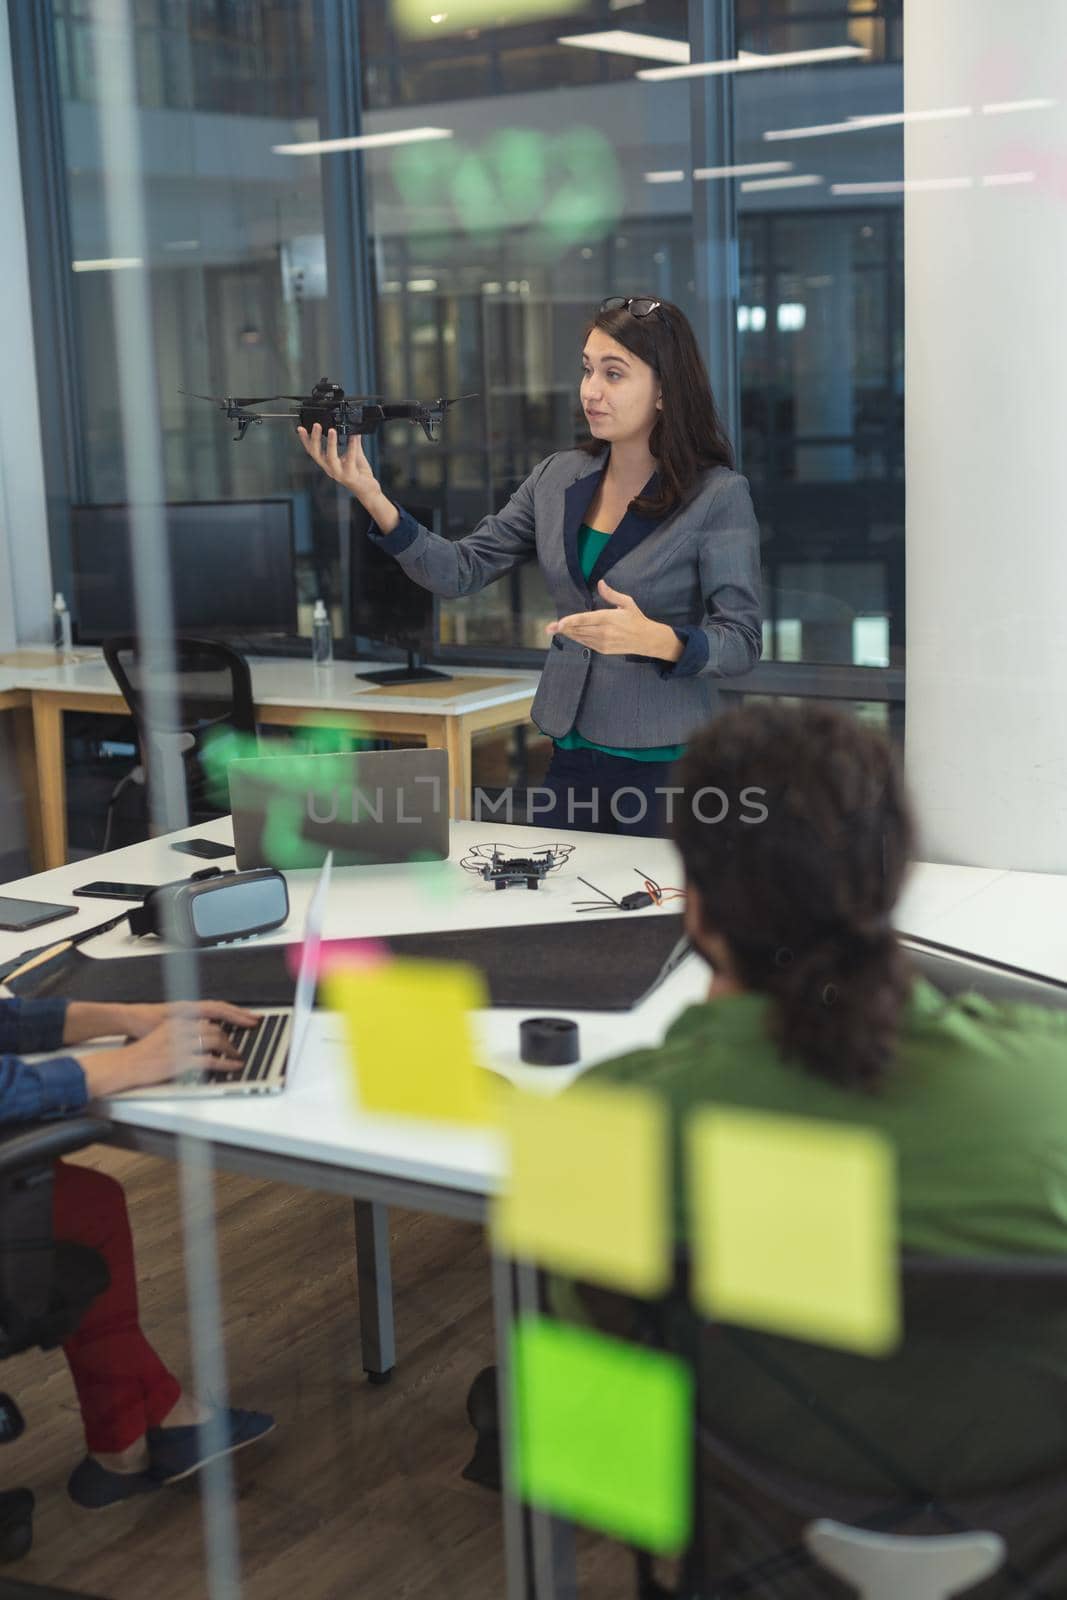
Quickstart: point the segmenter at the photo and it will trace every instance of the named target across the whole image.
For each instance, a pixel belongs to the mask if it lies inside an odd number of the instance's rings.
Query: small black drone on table
[[[351,435],[373,434],[385,422],[402,421],[420,427],[431,442],[438,440],[440,425],[449,409],[459,401],[475,398],[473,394],[428,401],[407,401],[391,402],[378,395],[347,396],[342,386],[323,377],[308,396],[280,395],[253,397],[221,397],[204,395],[183,390],[178,392],[213,403],[237,426],[234,442],[243,440],[251,424],[262,424],[265,419],[290,421],[310,431],[317,422],[325,435],[333,427],[337,432],[339,446]],[[252,409],[273,401],[293,401],[296,407],[280,412],[268,412]]]
[[[500,890],[525,883],[527,889],[536,890],[547,875],[561,867],[574,851],[574,845],[556,842],[549,845],[537,847],[524,856],[507,856],[503,845],[496,843],[476,844],[461,860],[460,865],[467,871],[493,884],[495,889]]]

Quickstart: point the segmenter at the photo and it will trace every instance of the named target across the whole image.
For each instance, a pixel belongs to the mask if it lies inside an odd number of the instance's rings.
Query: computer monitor
[[[396,559],[379,548],[366,533],[372,521],[360,503],[353,498],[350,528],[350,631],[355,637],[407,651],[408,666],[356,673],[361,680],[385,684],[449,679],[452,675],[426,666],[422,655],[435,644],[436,597],[407,575]],[[415,520],[433,532],[439,532],[440,515],[434,508],[405,503],[405,508]]]
[[[271,634],[295,635],[298,627],[292,506],[288,498],[254,501],[170,503],[163,508],[175,630],[180,633],[230,638]],[[130,507],[123,505],[73,507],[71,514],[73,563],[73,623],[79,643],[99,643],[107,638],[136,632],[132,565]]]

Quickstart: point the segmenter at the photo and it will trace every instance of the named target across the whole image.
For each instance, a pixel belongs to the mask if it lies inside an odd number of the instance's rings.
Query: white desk
[[[471,742],[473,734],[527,724],[539,674],[458,666],[451,681],[378,686],[359,682],[355,672],[371,662],[336,662],[328,669],[317,668],[307,659],[249,659],[257,720],[270,725],[340,728],[374,737],[447,749],[455,816],[469,815],[471,784]],[[58,664],[53,651],[20,650],[0,658],[0,709],[15,716],[17,749],[34,863],[48,869],[66,861],[66,786],[63,753],[63,715],[69,711],[103,715],[126,714],[127,709],[99,651],[79,651],[76,663]]]
[[[503,1153],[491,1132],[438,1129],[366,1115],[353,1107],[346,1083],[339,1020],[318,1012],[306,1057],[283,1099],[244,1097],[119,1102],[107,1109],[126,1144],[156,1153],[173,1153],[174,1140],[188,1134],[211,1142],[221,1166],[398,1203],[394,1184],[418,1186],[417,1208],[480,1217],[486,1196],[499,1186]],[[450,864],[335,868],[324,932],[326,938],[567,920],[576,915],[570,901],[587,893],[577,881],[578,872],[616,894],[633,887],[635,864],[666,882],[676,882],[677,857],[667,841],[628,841],[588,834],[561,835],[577,845],[571,861],[533,892],[521,887],[500,891],[461,870],[457,862],[472,842],[494,838],[513,840],[516,850],[547,840],[534,829],[455,822]],[[526,1068],[518,1058],[519,1022],[533,1011],[495,1009],[479,1014],[476,1023],[487,1063],[524,1084],[547,1090],[561,1088],[585,1067],[635,1045],[657,1043],[674,1014],[706,990],[707,971],[696,958],[686,962],[636,1012],[568,1012],[579,1024],[583,1056],[578,1067],[555,1069]],[[0,933],[0,961],[109,919],[122,909],[116,902],[74,899],[72,889],[95,878],[158,883],[190,875],[201,864],[170,849],[171,839],[198,835],[231,841],[230,821],[223,819],[182,835],[167,836],[5,885],[6,893],[80,906],[79,916],[21,935]],[[286,944],[300,927],[316,873],[288,873],[292,910],[288,925],[264,940]],[[160,947],[117,928],[84,946],[84,954],[101,960]],[[668,914],[669,907],[637,913],[645,917]]]
[[[382,1174],[487,1193],[500,1181],[499,1153],[492,1135],[421,1130],[363,1116],[350,1105],[344,1083],[339,1025],[326,1012],[315,1016],[317,1050],[286,1096],[284,1117],[277,1101],[256,1098],[115,1105],[110,1113],[118,1124],[148,1132],[195,1135],[229,1147],[345,1168],[357,1152],[361,1163]],[[634,865],[667,883],[678,882],[678,856],[668,841],[622,839],[578,832],[559,835],[577,846],[569,862],[533,892],[520,887],[501,891],[462,871],[457,863],[472,843],[496,837],[513,843],[516,851],[548,839],[540,830],[456,821],[450,863],[336,868],[324,931],[326,939],[571,920],[572,900],[585,897],[578,873],[617,895],[634,886]],[[1067,877],[919,863],[914,867],[895,919],[900,930],[1067,981]],[[706,990],[707,969],[695,958],[683,964],[641,1007],[629,1012],[571,1012],[581,1031],[582,1055],[578,1068],[530,1070],[517,1059],[518,1023],[528,1012],[502,1008],[482,1012],[476,1022],[486,1061],[534,1088],[556,1089],[588,1066],[628,1048],[657,1042],[676,1013]],[[0,965],[21,951],[107,921],[122,908],[116,902],[74,899],[72,889],[97,877],[159,883],[187,876],[202,864],[169,848],[171,840],[198,835],[233,842],[229,818],[4,885],[4,893],[76,905],[80,914],[25,935],[0,933]],[[262,942],[290,943],[303,918],[316,873],[288,873],[292,910],[288,925]],[[102,960],[160,946],[117,929],[83,946],[85,955]],[[645,917],[669,914],[669,905],[632,914]]]

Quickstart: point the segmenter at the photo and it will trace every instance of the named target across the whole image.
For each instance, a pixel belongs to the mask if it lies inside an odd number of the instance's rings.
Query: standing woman
[[[746,480],[732,470],[732,457],[692,328],[677,306],[653,298],[605,299],[583,340],[580,395],[592,439],[540,461],[499,513],[485,517],[472,533],[454,542],[426,531],[382,492],[356,435],[339,456],[336,435],[297,429],[308,455],[357,498],[376,524],[372,536],[417,582],[444,598],[475,593],[526,560],[537,558],[558,614],[531,717],[555,743],[540,802],[531,805],[531,819],[548,826],[640,835],[662,835],[678,790],[671,782],[671,767],[715,709],[715,680],[751,670],[761,655],[759,535]]]

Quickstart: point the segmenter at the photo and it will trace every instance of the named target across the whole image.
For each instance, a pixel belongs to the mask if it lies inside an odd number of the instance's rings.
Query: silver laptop
[[[292,1080],[306,1043],[313,1009],[320,946],[332,866],[332,856],[327,854],[305,917],[299,968],[292,1007],[250,1007],[261,1019],[254,1029],[245,1029],[229,1024],[222,1025],[244,1063],[242,1068],[212,1069],[190,1073],[171,1082],[120,1092],[114,1099],[145,1099],[277,1094]]]
[[[384,864],[447,858],[449,851],[448,756],[446,750],[422,748],[386,751],[259,757],[235,760],[227,767],[237,864],[241,870],[265,866],[288,870],[318,866],[330,850],[337,865]]]

